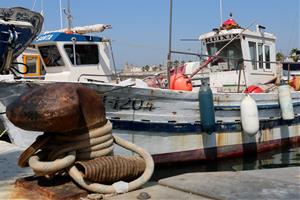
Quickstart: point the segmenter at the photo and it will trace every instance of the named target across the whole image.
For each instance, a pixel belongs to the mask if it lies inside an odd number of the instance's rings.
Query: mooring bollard
[[[61,83],[55,83],[39,87],[21,96],[7,107],[7,116],[12,123],[19,127],[28,130],[45,132],[30,147],[23,152],[19,159],[19,165],[22,167],[30,166],[36,175],[50,177],[61,175],[67,172],[77,184],[91,192],[102,193],[124,193],[138,188],[150,179],[154,169],[154,164],[151,155],[141,148],[119,137],[112,135],[112,124],[106,119],[105,108],[103,104],[102,99],[95,91],[79,84]],[[139,156],[126,157],[122,156],[113,156],[113,144],[114,142],[127,149],[136,152]],[[113,184],[111,185],[104,185],[99,183]]]

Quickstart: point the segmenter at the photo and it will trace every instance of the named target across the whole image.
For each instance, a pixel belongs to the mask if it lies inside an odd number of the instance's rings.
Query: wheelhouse
[[[211,56],[213,55],[222,48],[231,40],[233,41],[227,45],[209,66],[210,72],[209,76],[211,87],[220,92],[235,92],[237,85],[244,87],[251,84],[261,84],[266,83],[275,78],[277,71],[275,45],[276,37],[272,34],[265,32],[261,26],[257,26],[256,30],[252,31],[248,29],[244,30],[237,25],[229,28],[228,27],[224,28],[224,24],[220,29],[215,29],[211,32],[204,34],[199,37],[204,48],[204,53]],[[230,19],[229,20],[234,21]]]
[[[75,34],[70,34],[62,32],[54,32],[38,36],[34,43],[40,55],[46,70],[45,80],[66,81],[92,81],[107,82],[111,81],[110,75],[113,73],[110,65],[109,48],[109,42],[100,37]]]

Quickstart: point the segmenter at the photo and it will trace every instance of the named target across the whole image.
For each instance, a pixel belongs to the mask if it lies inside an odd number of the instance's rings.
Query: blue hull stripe
[[[153,122],[133,121],[119,120],[113,119],[109,119],[113,124],[113,129],[124,130],[139,131],[158,132],[162,132],[171,133],[169,132],[181,133],[202,132],[202,127],[200,123],[162,123]],[[260,129],[268,129],[284,125],[295,125],[300,123],[300,118],[299,116],[292,120],[287,121],[282,119],[262,120],[260,122]],[[228,123],[216,123],[215,130],[217,132],[237,132],[242,130],[240,122],[230,122]]]
[[[215,110],[217,111],[221,111],[225,110],[223,111],[234,110],[240,110],[240,106],[214,106]],[[270,109],[280,109],[280,105],[278,104],[275,104],[271,105],[259,105],[257,106],[259,110]],[[297,103],[293,103],[293,107],[295,108],[296,106],[300,106],[300,102],[295,102]]]

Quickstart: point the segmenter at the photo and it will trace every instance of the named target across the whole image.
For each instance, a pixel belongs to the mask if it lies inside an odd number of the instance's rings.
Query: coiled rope
[[[110,193],[121,193],[137,189],[147,182],[150,178],[154,170],[154,163],[150,154],[140,147],[121,138],[115,135],[112,135],[112,124],[108,121],[104,126],[94,128],[78,133],[73,132],[61,134],[45,133],[40,137],[27,149],[20,156],[18,164],[22,167],[29,165],[37,175],[51,176],[57,174],[67,171],[76,183],[89,191],[103,194]],[[146,166],[143,174],[138,178],[128,183],[120,182],[122,184],[117,184],[107,185],[99,183],[95,183],[85,179],[83,174],[76,166],[82,165],[84,169],[89,169],[87,164],[83,164],[88,160],[88,162],[101,162],[98,160],[93,161],[89,159],[98,159],[104,156],[109,156],[113,154],[113,146],[114,142],[124,148],[134,152],[140,155],[129,159],[130,161],[135,160],[140,166],[136,170],[144,169],[141,164]],[[124,166],[125,159],[115,158]],[[126,174],[126,172],[118,172],[122,174]],[[91,176],[98,176],[96,173]],[[137,175],[137,171],[133,173]],[[145,162],[141,162],[142,159]]]

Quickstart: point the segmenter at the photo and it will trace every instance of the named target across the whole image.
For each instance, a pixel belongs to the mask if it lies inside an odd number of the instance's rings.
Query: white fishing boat
[[[18,81],[0,81],[0,100],[4,107],[11,103],[13,99],[37,86],[59,81],[64,82],[78,82],[97,91],[102,94],[108,118],[113,123],[114,133],[148,150],[153,156],[156,163],[214,159],[239,156],[270,150],[285,145],[300,144],[300,91],[294,91],[286,85],[282,86],[265,85],[281,77],[275,61],[275,35],[264,32],[259,25],[255,31],[241,28],[230,18],[220,29],[201,35],[200,39],[206,49],[206,54],[210,56],[206,62],[208,69],[205,76],[202,74],[193,76],[192,83],[198,87],[190,88],[190,80],[181,74],[169,84],[175,84],[174,89],[141,87],[130,85],[120,85],[109,83],[110,68],[108,64],[100,65],[101,57],[93,57],[105,51],[100,48],[101,42],[93,38],[75,34],[57,33],[50,33],[38,37],[35,43],[40,54],[47,73],[44,80]],[[76,69],[84,60],[89,62],[86,67],[87,71],[90,64],[103,72],[103,76],[97,77],[96,81],[92,81],[95,77],[92,71],[87,72]],[[176,90],[176,81],[180,80],[184,88],[187,84],[189,91]],[[86,45],[91,53],[80,49],[77,45]],[[91,56],[84,57],[76,55],[77,51]],[[260,88],[252,93],[251,85]],[[190,73],[195,74],[200,68],[198,67]],[[207,82],[214,93],[210,94],[209,89]],[[76,57],[85,59],[77,61]],[[248,94],[243,92],[248,88]],[[93,45],[98,42],[98,47]],[[287,107],[292,109],[286,111]]]

